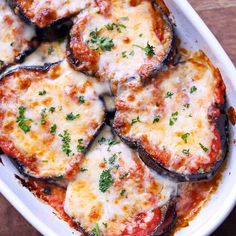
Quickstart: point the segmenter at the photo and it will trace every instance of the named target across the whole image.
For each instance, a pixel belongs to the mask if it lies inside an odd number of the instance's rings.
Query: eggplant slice
[[[10,5],[26,22],[31,23],[41,29],[46,29],[55,28],[63,24],[69,20],[73,16],[77,14],[82,10],[86,8],[94,2],[93,0],[69,0],[71,1],[65,0],[53,0],[49,1],[41,0],[30,0],[32,1],[24,0],[7,0]]]
[[[101,233],[95,235],[113,236],[126,235],[135,236],[140,235],[144,236],[157,235],[161,235],[168,230],[172,226],[175,219],[175,198],[178,186],[174,183],[164,179],[146,166],[139,158],[136,152],[131,149],[111,134],[110,127],[106,126],[93,145],[81,163],[80,171],[74,181],[70,182],[67,189],[64,205],[65,212],[84,229],[86,229],[85,235],[94,232]]]
[[[112,0],[110,1],[99,1],[98,9],[94,8],[81,13],[77,17],[70,33],[70,37],[67,50],[67,55],[70,63],[75,69],[98,77],[104,80],[112,81],[112,90],[116,93],[117,86],[131,77],[135,78],[140,77],[145,80],[162,69],[164,64],[171,59],[174,51],[174,37],[173,28],[167,16],[162,11],[160,7],[153,1],[142,0],[138,2],[126,0]]]
[[[65,60],[64,62],[57,63],[42,67],[22,67],[12,71],[1,78],[0,85],[0,92],[1,96],[0,107],[1,122],[0,123],[0,146],[4,153],[16,159],[23,167],[24,173],[36,178],[54,178],[63,177],[69,180],[78,170],[78,166],[81,159],[103,124],[105,117],[104,107],[102,102],[99,98],[94,89],[94,83],[92,79],[78,72],[73,71]]]
[[[5,1],[0,1],[0,25],[1,29],[0,40],[0,72],[4,70],[8,66],[22,61],[26,55],[27,55],[31,52],[37,47],[38,43],[35,36],[35,30],[21,21],[19,17],[15,15]]]
[[[179,64],[175,67],[170,67],[169,70],[161,73],[147,85],[143,87],[142,83],[137,81],[131,81],[118,96],[116,102],[116,112],[113,125],[116,132],[123,140],[133,147],[138,147],[139,153],[144,162],[162,175],[166,175],[179,182],[186,181],[196,181],[206,179],[210,179],[215,173],[222,163],[226,156],[228,140],[227,119],[225,112],[225,86],[222,80],[219,70],[215,68],[207,57],[202,51],[198,51],[190,58],[185,62]]]

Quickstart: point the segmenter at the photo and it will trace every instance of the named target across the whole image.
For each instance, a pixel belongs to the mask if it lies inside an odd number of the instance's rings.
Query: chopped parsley
[[[156,115],[153,120],[153,123],[158,123],[160,120],[160,116],[158,115]]]
[[[119,142],[114,139],[108,139],[108,146],[109,146],[107,150],[108,151],[110,151],[112,146],[113,146],[119,143]]]
[[[203,168],[201,166],[198,171],[199,174],[204,174],[205,172]]]
[[[50,55],[54,52],[54,48],[53,47],[49,47],[48,50],[48,55]]]
[[[131,123],[132,125],[136,123],[141,122],[140,119],[139,115],[137,118],[131,120],[133,121]]]
[[[0,60],[0,66],[3,66],[4,65],[4,61],[2,60]]]
[[[109,164],[113,165],[114,164],[117,157],[117,154],[113,154],[108,160]]]
[[[80,114],[76,114],[75,116],[72,112],[68,114],[67,113],[66,120],[74,120],[80,118]]]
[[[86,149],[85,148],[82,144],[83,144],[83,139],[79,139],[78,142],[77,148],[78,152],[82,152]]]
[[[106,229],[108,225],[108,224],[103,222],[102,224],[103,224]]]
[[[185,104],[184,106],[185,108],[189,108],[190,106],[190,104]]]
[[[208,148],[203,145],[204,144],[199,143],[200,146],[204,152],[208,152]]]
[[[50,107],[49,110],[49,112],[54,113],[56,108],[54,107]]]
[[[63,134],[59,134],[59,137],[61,137],[62,143],[62,151],[66,153],[67,157],[68,156],[70,155],[72,151],[70,147],[70,140],[71,142],[70,136],[68,132],[68,130],[64,130],[64,133]]]
[[[101,137],[98,141],[98,142],[100,145],[104,143],[105,141],[106,143],[106,138],[105,137]]]
[[[43,110],[42,108],[41,115],[41,122],[40,120],[41,125],[45,125],[46,121],[46,116],[47,118],[46,112],[46,108],[44,108]]]
[[[81,104],[85,103],[85,99],[84,96],[79,96],[79,101]]]
[[[128,58],[127,55],[127,51],[123,51],[122,54],[123,59],[124,58]]]
[[[118,23],[113,23],[105,25],[106,29],[110,31],[114,30],[115,29],[120,33],[123,31],[121,30],[126,28],[126,26],[125,25]]]
[[[165,98],[173,98],[171,97],[175,94],[172,92],[168,91],[165,96]]]
[[[95,30],[91,31],[89,35],[90,37],[89,43],[90,42],[92,44],[96,47],[95,50],[97,50],[99,49],[103,51],[111,51],[111,50],[114,46],[113,39],[112,39],[99,35],[99,30],[96,28]]]
[[[25,117],[25,112],[26,108],[22,106],[18,108],[19,114],[17,117],[16,122],[17,122],[19,127],[25,132],[23,133],[28,133],[30,131],[31,127],[29,124],[29,122],[33,121],[32,120],[28,118]]]
[[[142,32],[140,35],[139,33],[139,37],[142,37],[143,36]]]
[[[43,189],[43,193],[47,194],[48,195],[52,194],[51,193],[51,188],[50,187],[46,187]]]
[[[190,135],[190,133],[186,133],[181,136],[181,137],[184,142],[187,143],[188,138]]]
[[[84,172],[88,170],[88,169],[81,167],[80,170],[80,172]]]
[[[178,118],[178,114],[179,114],[177,110],[176,112],[171,114],[171,117],[169,121],[169,125],[172,126],[174,125]]]
[[[53,124],[50,129],[50,133],[54,135],[55,135],[57,127],[57,125],[55,124]]]
[[[99,183],[99,190],[102,192],[106,192],[111,185],[113,184],[114,180],[110,172],[110,170],[104,170],[100,176]]]
[[[197,87],[196,86],[192,86],[190,89],[190,92],[191,94],[197,91]]]
[[[120,196],[124,196],[124,195],[126,191],[124,188],[120,193]]]
[[[102,234],[99,228],[99,226],[97,222],[96,225],[92,230],[91,232],[93,236],[102,236]]]
[[[151,46],[148,41],[147,44],[145,48],[135,44],[133,46],[140,48],[144,51],[146,55],[151,57],[155,55],[154,48],[154,46]]]
[[[183,149],[182,153],[187,156],[189,156],[190,152],[190,150],[188,149]]]
[[[129,174],[127,171],[126,173],[125,173],[119,176],[121,177],[118,177],[122,180],[126,178]]]
[[[132,50],[129,54],[129,55],[134,56],[134,50]]]
[[[40,91],[39,91],[38,95],[39,93],[39,96],[43,96],[46,95],[47,92],[44,90]]]

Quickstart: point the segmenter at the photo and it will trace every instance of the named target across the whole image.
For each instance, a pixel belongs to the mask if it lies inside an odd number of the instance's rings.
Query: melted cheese
[[[17,5],[21,8],[25,15],[26,13],[27,17],[29,17],[31,21],[38,25],[40,27],[45,27],[50,24],[63,18],[70,17],[84,9],[94,1],[90,0],[56,0],[52,1],[44,0],[35,0],[28,2],[30,1],[20,0],[16,0]]]
[[[5,1],[1,1],[0,4],[0,25],[1,29],[0,40],[0,68],[5,65],[9,64],[14,63],[16,57],[21,54],[29,48],[29,44],[31,39],[35,36],[35,32],[34,29],[22,22],[11,10]]]
[[[113,138],[108,127],[98,138],[105,137],[106,141],[102,143],[95,142],[91,150],[87,155],[81,165],[86,170],[78,174],[75,181],[71,182],[67,189],[64,206],[66,213],[80,223],[82,227],[89,231],[93,229],[97,222],[101,231],[104,235],[111,236],[120,235],[127,228],[131,234],[134,227],[138,224],[134,219],[139,213],[147,213],[141,227],[145,228],[147,222],[151,221],[154,215],[152,210],[163,206],[168,203],[172,194],[176,191],[176,185],[166,180],[154,173],[145,166],[138,157],[136,153],[120,142],[110,147],[107,140]],[[99,179],[103,171],[110,169],[113,180],[114,179],[113,183],[106,192],[99,191]],[[109,161],[114,154],[116,158],[112,164]],[[125,191],[123,195],[121,195],[122,190]],[[103,223],[108,224],[106,228]],[[128,175],[122,178],[124,174]]]
[[[27,159],[34,158],[37,166],[37,171],[29,169],[25,166],[29,174],[39,177],[45,177],[58,176],[66,174],[80,161],[81,153],[77,151],[78,140],[83,139],[80,145],[86,148],[103,122],[104,118],[104,112],[103,105],[93,88],[93,79],[72,70],[68,65],[66,61],[58,65],[54,66],[46,73],[39,72],[38,74],[27,70],[21,70],[7,77],[2,84],[1,95],[5,97],[0,106],[2,115],[4,116],[1,122],[1,129],[0,133],[1,137],[11,141],[19,152]],[[31,127],[30,132],[24,133],[17,123],[18,110],[20,106],[26,107],[25,117],[33,120],[29,123]],[[63,150],[63,141],[59,134],[63,134],[67,130],[70,136],[69,147],[72,152],[68,156]],[[74,116],[78,114],[81,116],[73,120],[67,120],[66,116],[72,112]],[[55,134],[50,134],[50,129],[54,123],[57,127]],[[41,125],[42,117],[42,113],[45,108],[45,124]],[[38,95],[40,91],[46,91],[46,94],[42,96]],[[84,103],[78,102],[81,95],[84,99]],[[51,107],[55,107],[55,112],[49,112]]]
[[[102,36],[113,40],[114,46],[110,51],[105,51],[99,52],[99,60],[96,73],[104,79],[114,80],[114,82],[134,76],[139,76],[139,69],[144,65],[148,66],[148,73],[156,67],[163,59],[170,47],[171,37],[171,31],[167,26],[165,29],[165,42],[161,42],[159,38],[158,38],[154,29],[155,22],[158,17],[150,1],[142,1],[136,6],[131,6],[128,0],[111,0],[111,13],[108,17],[98,13],[93,10],[88,13],[84,13],[78,16],[77,21],[72,32],[77,29],[77,24],[79,24],[86,19],[86,25],[81,27],[80,37],[81,37],[84,43],[91,40],[90,33],[96,29],[100,30],[99,33]],[[152,58],[147,56],[142,48],[146,47],[148,42],[154,49],[155,54]],[[114,25],[113,30],[109,30],[105,27],[109,24],[111,25],[115,23],[118,25],[118,29]],[[88,42],[89,47],[92,48],[97,47]],[[162,21],[164,19],[158,19]]]
[[[212,157],[209,155],[213,148],[220,148],[212,146],[213,141],[219,137],[215,137],[215,127],[214,122],[210,121],[209,117],[210,107],[216,103],[215,90],[218,80],[213,72],[211,67],[203,60],[199,63],[193,59],[159,75],[156,80],[145,87],[138,90],[127,89],[120,94],[117,100],[117,105],[119,110],[119,104],[123,104],[116,115],[115,122],[115,126],[119,127],[120,122],[123,124],[120,128],[125,136],[135,140],[140,139],[145,149],[155,157],[166,167],[170,170],[185,174],[189,174],[193,170],[198,170],[202,166],[212,165]],[[216,160],[221,157],[221,150],[218,151]],[[167,153],[170,159],[165,160],[165,157],[162,153]]]

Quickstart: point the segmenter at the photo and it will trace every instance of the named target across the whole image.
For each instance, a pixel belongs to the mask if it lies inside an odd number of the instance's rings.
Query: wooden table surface
[[[189,0],[189,1],[197,11],[218,39],[235,64],[236,66],[236,0]],[[18,213],[8,202],[4,197],[0,195],[0,236],[11,236],[15,235],[28,236],[39,236],[40,234]],[[236,207],[231,214],[221,226],[211,236],[236,236]]]

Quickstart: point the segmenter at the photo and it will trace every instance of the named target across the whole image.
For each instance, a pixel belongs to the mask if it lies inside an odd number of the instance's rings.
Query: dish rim
[[[221,45],[213,34],[198,14],[193,8],[187,0],[183,0],[181,1],[177,0],[173,0],[182,12],[180,13],[184,15],[192,25],[197,26],[196,29],[203,39],[210,42],[208,46],[214,52],[216,56],[219,60],[222,66],[227,72],[229,74],[236,75],[236,69],[233,63],[222,47]],[[49,226],[39,219],[39,217],[32,213],[29,207],[26,206],[24,202],[17,196],[5,182],[0,179],[0,191],[3,195],[27,221],[35,227],[38,231],[44,235],[57,236],[57,235]],[[231,195],[227,199],[227,204],[224,204],[224,208],[221,213],[214,217],[214,221],[208,222],[207,228],[205,227],[200,231],[200,235],[210,235],[227,217],[230,213],[234,207],[236,203],[236,188],[234,188]],[[232,83],[233,89],[236,90],[236,83]]]

